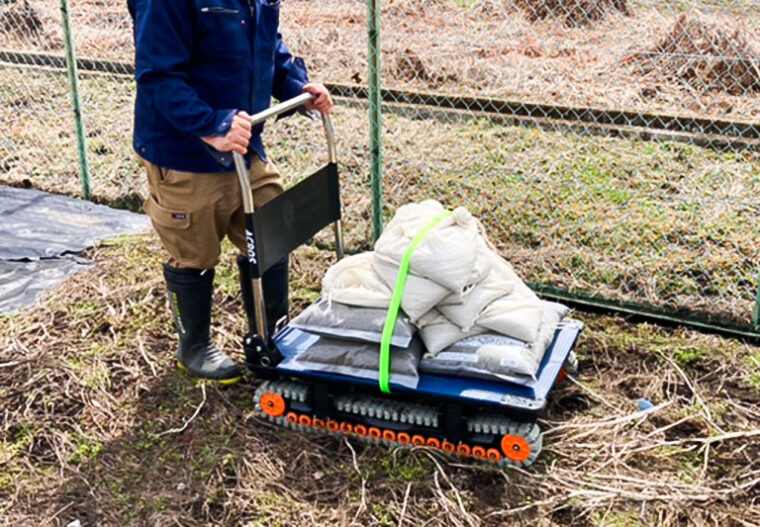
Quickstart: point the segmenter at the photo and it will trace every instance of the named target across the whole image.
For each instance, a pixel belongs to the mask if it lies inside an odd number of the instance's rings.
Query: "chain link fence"
[[[387,219],[398,205],[413,199],[437,198],[449,206],[464,205],[482,218],[492,240],[526,279],[547,295],[748,332],[759,330],[753,313],[758,287],[760,152],[760,4],[751,0],[394,0],[286,0],[281,9],[282,34],[293,52],[305,57],[313,78],[326,82],[341,99],[335,117],[344,190],[348,243],[355,251],[369,247],[373,236],[373,205],[380,211],[379,181],[382,167],[383,213]],[[55,192],[79,194],[77,142],[66,64],[60,5],[52,0],[0,0],[0,110],[4,126],[0,134],[0,178],[6,183],[30,185]],[[134,89],[131,23],[124,0],[70,0],[71,27],[79,64],[79,88],[93,197],[137,209],[146,193],[145,182],[130,148]],[[287,119],[271,125],[266,133],[271,155],[286,175],[306,174],[325,158],[319,127],[302,119]],[[378,144],[369,144],[371,126],[367,113],[372,93],[383,100],[382,159]],[[379,45],[381,91],[370,90],[368,36]],[[367,17],[377,8],[380,38]]]

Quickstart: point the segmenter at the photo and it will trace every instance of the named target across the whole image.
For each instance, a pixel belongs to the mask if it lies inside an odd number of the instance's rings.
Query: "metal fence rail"
[[[288,0],[281,7],[282,32],[292,50],[307,59],[313,78],[325,81],[343,101],[336,114],[347,221],[347,242],[355,249],[367,248],[396,206],[413,199],[437,198],[449,206],[465,205],[481,217],[492,241],[534,287],[547,296],[745,334],[759,335],[758,272],[760,237],[760,6],[756,1],[670,0],[386,0]],[[2,181],[72,194],[83,193],[78,174],[88,173],[94,198],[137,208],[146,192],[145,185],[130,147],[133,96],[131,23],[123,0],[70,0],[71,36],[68,40],[60,3],[38,0],[7,0],[0,5],[0,172]],[[318,165],[312,154],[319,149],[303,120],[284,120],[268,130],[269,149],[285,174],[302,173]],[[80,115],[66,68],[76,64]],[[66,60],[66,50],[77,51],[77,61]],[[78,157],[78,144],[87,149],[84,158]]]

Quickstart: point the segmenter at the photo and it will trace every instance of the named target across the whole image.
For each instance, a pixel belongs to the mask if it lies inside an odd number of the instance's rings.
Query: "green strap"
[[[390,373],[390,346],[396,324],[408,274],[412,255],[418,246],[432,229],[441,221],[453,213],[449,211],[444,211],[435,217],[416,234],[407,248],[402,258],[382,334],[379,365],[379,382],[380,390],[385,393],[390,393],[389,383]]]

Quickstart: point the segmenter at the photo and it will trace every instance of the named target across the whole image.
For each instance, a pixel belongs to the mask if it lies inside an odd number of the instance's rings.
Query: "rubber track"
[[[420,404],[412,404],[375,397],[346,394],[335,397],[334,402],[338,411],[364,417],[434,428],[438,427],[438,412],[436,408]],[[305,404],[308,400],[308,386],[296,381],[277,380],[279,381],[264,381],[256,391],[254,397],[255,409],[260,417],[279,426],[301,432],[318,433],[335,436],[349,436],[370,443],[380,444],[390,447],[409,447],[409,444],[382,438],[373,438],[368,435],[361,435],[328,429],[325,425],[319,426],[292,423],[287,420],[288,410],[282,416],[274,417],[264,412],[259,402],[264,393],[278,393],[286,402],[295,401]],[[499,415],[482,414],[470,418],[467,425],[468,431],[474,434],[501,436],[508,434],[520,437],[528,443],[531,452],[526,461],[518,462],[509,459],[501,453],[501,459],[497,461],[471,455],[465,456],[480,461],[496,464],[501,467],[520,466],[529,467],[541,453],[543,438],[536,423],[519,423]],[[471,451],[474,446],[465,444]],[[308,415],[297,413],[299,417]],[[328,418],[325,423],[334,421]],[[463,443],[456,445],[457,450]]]

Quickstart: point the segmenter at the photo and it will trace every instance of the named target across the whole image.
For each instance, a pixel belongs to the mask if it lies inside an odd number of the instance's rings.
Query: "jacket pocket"
[[[197,8],[197,35],[195,45],[195,49],[199,56],[215,58],[240,58],[244,52],[248,42],[247,32],[248,28],[247,22],[248,16],[232,2],[221,0],[204,0]]]
[[[218,14],[235,15],[235,16],[240,14],[240,10],[236,9],[218,6],[205,6],[200,8],[201,13],[206,14]]]

